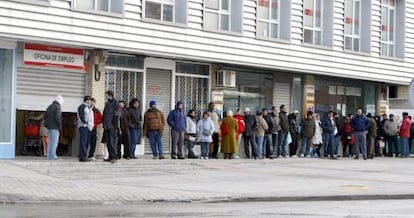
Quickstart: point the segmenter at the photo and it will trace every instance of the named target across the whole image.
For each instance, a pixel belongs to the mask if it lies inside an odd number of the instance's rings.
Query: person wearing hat
[[[394,156],[398,155],[398,134],[397,123],[393,114],[389,114],[389,119],[385,120],[384,124],[384,128],[385,134],[388,144],[388,156]]]
[[[257,124],[255,116],[251,114],[250,108],[246,107],[245,109],[243,118],[245,123],[245,130],[243,133],[243,143],[244,145],[246,158],[250,159],[251,158],[256,158],[256,151],[255,134],[254,132],[256,128]]]
[[[93,129],[94,125],[94,121],[93,112],[91,108],[91,97],[89,96],[85,96],[84,98],[84,102],[78,107],[77,114],[77,124],[79,131],[80,136],[79,139],[80,140],[79,145],[79,151],[78,155],[79,161],[83,162],[88,161],[87,155],[87,151],[88,145],[90,141],[90,134]]]
[[[165,158],[163,154],[163,148],[162,135],[166,124],[165,122],[164,115],[161,111],[157,109],[155,100],[151,100],[149,103],[149,108],[145,113],[144,115],[143,134],[145,137],[149,138],[149,141],[151,148],[153,156],[153,159],[163,159]]]
[[[303,119],[302,122],[302,142],[301,157],[308,157],[310,149],[310,145],[312,137],[314,136],[316,127],[315,128],[315,123],[313,119],[313,112],[308,110],[306,119]]]
[[[118,135],[119,121],[119,117],[120,115],[118,103],[114,96],[113,91],[106,91],[105,96],[106,100],[105,106],[103,112],[103,122],[104,134],[105,138],[104,140],[107,144],[108,151],[109,155],[107,161],[110,161],[111,163],[115,163],[118,157],[117,152]]]
[[[47,129],[48,130],[48,134],[49,142],[47,150],[47,155],[46,155],[48,160],[58,160],[56,153],[57,148],[59,139],[59,131],[62,127],[62,120],[61,107],[63,103],[63,98],[61,95],[57,95],[55,99],[51,105],[49,105],[44,115],[44,125]]]

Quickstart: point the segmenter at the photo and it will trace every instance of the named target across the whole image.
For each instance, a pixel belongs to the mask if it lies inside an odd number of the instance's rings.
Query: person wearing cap
[[[48,160],[58,160],[56,153],[57,148],[59,139],[59,131],[62,127],[62,118],[61,107],[63,103],[63,98],[61,95],[57,95],[54,101],[53,101],[51,105],[49,105],[44,115],[44,126],[47,128],[48,132],[49,144],[47,150],[47,155],[46,155]]]
[[[362,110],[361,108],[358,108],[356,112],[357,112],[356,116],[351,120],[351,125],[354,130],[355,144],[354,148],[354,152],[355,156],[354,159],[359,159],[359,154],[362,153],[363,159],[367,161],[366,140],[366,133],[370,126],[370,123],[368,119],[363,115]]]
[[[87,151],[90,140],[90,134],[93,129],[94,125],[94,121],[93,112],[91,108],[91,97],[89,96],[85,96],[84,98],[84,102],[78,107],[77,114],[77,124],[79,131],[80,136],[79,139],[79,151],[78,155],[79,161],[83,162],[88,161],[87,155]]]
[[[385,134],[388,144],[388,156],[390,156],[390,157],[398,155],[398,134],[397,123],[393,114],[389,114],[389,119],[385,120],[384,124],[384,128]]]
[[[401,144],[402,149],[401,156],[403,158],[407,158],[409,157],[409,153],[408,146],[409,148],[408,141],[410,137],[411,120],[408,118],[408,114],[407,112],[403,112],[402,114],[403,116],[403,120],[400,129],[399,136],[400,134]]]
[[[105,96],[106,100],[105,106],[103,112],[103,122],[104,134],[105,138],[104,140],[107,144],[108,151],[109,155],[107,160],[111,162],[111,163],[115,163],[117,159],[118,155],[117,154],[117,150],[118,136],[117,136],[119,125],[119,108],[117,100],[114,97],[114,95],[112,91],[106,91]]]
[[[262,111],[261,110],[257,110],[256,115],[257,125],[257,129],[256,127],[255,132],[256,146],[257,144],[256,151],[256,157],[259,159],[263,159],[263,147],[265,131],[266,131],[268,130],[268,126],[265,120],[262,115]]]
[[[377,124],[373,117],[371,113],[368,113],[367,116],[368,121],[369,119],[370,126],[368,130],[367,137],[367,158],[372,159],[374,158],[375,146],[375,139],[377,135]]]
[[[257,124],[255,116],[251,114],[250,110],[247,106],[245,109],[243,118],[245,123],[245,130],[243,133],[243,141],[246,158],[250,159],[251,158],[256,158],[256,151],[255,134],[254,132],[256,128]]]
[[[150,144],[153,156],[153,159],[163,159],[165,158],[163,154],[163,148],[162,135],[166,124],[165,121],[164,115],[161,111],[157,109],[155,100],[151,100],[149,103],[149,109],[145,112],[144,117],[143,132],[143,136],[149,138],[149,144]]]
[[[277,157],[283,156],[281,157],[286,157],[286,150],[285,145],[286,147],[287,138],[289,131],[289,120],[287,114],[286,106],[285,105],[281,105],[280,108],[279,116],[280,126],[280,130],[278,136],[278,142]]]
[[[315,123],[313,119],[313,112],[308,110],[306,119],[303,119],[302,122],[302,142],[301,157],[308,157],[310,149],[310,146],[311,140],[315,133]]]

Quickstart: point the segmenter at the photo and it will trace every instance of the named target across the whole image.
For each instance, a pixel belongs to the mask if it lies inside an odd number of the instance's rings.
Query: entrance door
[[[145,104],[147,109],[149,106],[149,101],[154,100],[157,102],[157,108],[164,114],[166,120],[168,114],[171,110],[171,97],[172,71],[170,70],[157,69],[151,68],[147,68],[146,73],[146,100]],[[163,133],[163,139],[164,153],[170,153],[170,129],[167,124]],[[145,152],[150,154],[151,150],[150,145],[146,139],[145,148]]]
[[[199,120],[201,117],[203,112],[207,110],[209,87],[208,88],[208,84],[209,78],[202,78],[183,76],[176,76],[175,99],[183,102],[186,113],[191,109],[197,110],[196,111],[197,116],[195,120]]]
[[[118,100],[124,100],[127,107],[131,99],[136,98],[142,103],[143,91],[143,73],[138,71],[122,69],[113,68],[107,67],[106,70],[106,90],[112,90],[114,93],[114,97]]]

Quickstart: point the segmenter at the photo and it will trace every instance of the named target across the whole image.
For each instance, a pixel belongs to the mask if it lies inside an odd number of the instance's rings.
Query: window
[[[389,86],[389,96],[387,97],[392,98],[398,98],[398,87],[396,86]]]
[[[345,36],[345,42],[344,44],[345,50],[349,50],[359,52],[370,52],[371,33],[370,29],[371,23],[371,5],[370,0],[345,0],[345,18],[344,22]],[[361,12],[364,11],[364,14]]]
[[[405,50],[404,48],[405,38],[405,0],[382,0],[381,11],[381,56],[396,57],[403,58]]]
[[[185,24],[187,21],[187,0],[145,0],[145,6],[144,17],[150,19],[158,20],[163,21],[175,23],[181,23]]]
[[[328,46],[333,46],[333,1],[327,0],[304,0],[304,19],[303,24],[304,28],[303,33],[303,42],[310,44]]]
[[[124,0],[75,0],[74,3],[74,8],[79,9],[83,9],[106,12],[123,14],[124,6]]]
[[[243,0],[204,0],[204,28],[207,29],[219,30],[237,32],[242,32],[242,12]]]
[[[257,0],[257,36],[260,36],[268,38],[277,39],[284,39],[288,40],[290,37],[290,0]]]

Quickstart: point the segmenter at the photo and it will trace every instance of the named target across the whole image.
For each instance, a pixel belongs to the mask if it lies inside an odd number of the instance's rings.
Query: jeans
[[[263,154],[263,146],[264,136],[256,136],[256,142],[257,146],[256,153],[257,158],[262,158]]]
[[[88,158],[90,158],[94,157],[96,148],[97,140],[97,130],[96,128],[94,129],[90,132],[90,143],[89,143],[90,145]]]
[[[83,161],[87,159],[87,149],[90,139],[90,132],[88,128],[89,127],[79,127],[80,139],[79,148],[79,152],[78,156],[79,160]]]
[[[47,159],[51,160],[55,160],[58,158],[56,154],[56,152],[58,144],[59,138],[59,130],[57,129],[48,129],[49,145],[48,144],[47,155]]]
[[[210,144],[209,142],[201,142],[201,157],[207,158],[209,156]]]
[[[117,145],[118,141],[117,130],[115,129],[106,129],[105,132],[106,130],[105,136],[106,134],[106,141],[109,155],[109,159],[112,160],[113,160],[117,159],[118,155],[117,154]]]
[[[311,138],[304,136],[302,138],[302,145],[301,154],[305,156],[308,156],[309,154],[310,148],[310,144]]]
[[[149,142],[150,144],[153,156],[163,155],[163,145],[162,138],[158,130],[154,130],[156,131],[148,131]]]
[[[246,158],[249,158],[256,157],[256,147],[255,137],[254,135],[250,136],[243,135]],[[250,149],[251,147],[251,151],[250,153]]]
[[[191,157],[195,157],[195,154],[193,150],[194,148],[195,143],[194,141],[186,140],[185,139],[184,143],[186,146],[188,151],[188,155],[189,159]]]
[[[267,133],[269,134],[265,134],[266,144],[266,157],[269,158],[273,156],[273,142],[272,133]]]
[[[281,156],[285,157],[286,155],[286,149],[285,149],[287,138],[287,134],[289,133],[285,133],[282,131],[279,132],[279,137],[277,156],[283,155]]]
[[[336,135],[335,137],[334,135],[334,146],[333,151],[334,153],[332,154],[337,155],[338,155],[338,150],[340,139],[340,135]]]
[[[334,136],[335,137],[333,133],[323,133],[323,138],[324,156],[328,156],[329,155],[333,156],[334,152],[334,146],[335,140]]]
[[[388,138],[388,154],[390,155],[394,154],[398,155],[398,137],[396,136],[390,136],[386,137]]]
[[[140,137],[140,129],[134,128],[130,128],[130,135],[131,139],[130,144],[130,157],[135,157],[136,144],[137,144]]]
[[[355,131],[354,133],[355,141],[354,154],[358,157],[360,153],[361,152],[365,160],[367,158],[366,145],[367,140],[366,139],[366,135],[365,131]]]
[[[407,158],[409,155],[409,147],[408,142],[409,138],[401,137],[401,141],[402,153],[401,155],[403,158]]]

